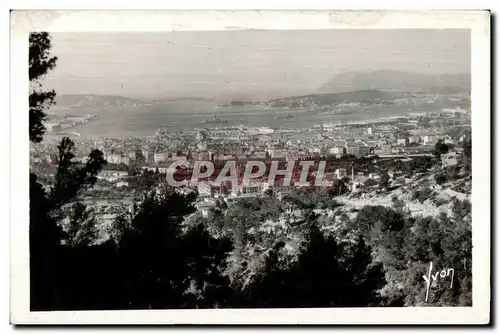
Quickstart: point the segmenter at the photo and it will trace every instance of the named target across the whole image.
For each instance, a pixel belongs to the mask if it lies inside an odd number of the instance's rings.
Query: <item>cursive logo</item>
[[[433,264],[434,263],[430,262],[429,271],[429,272],[428,276],[424,275],[423,276],[423,277],[427,284],[426,296],[425,300],[427,303],[431,285],[432,283],[437,281],[439,277],[443,279],[450,276],[450,272],[451,274],[451,279],[450,288],[452,288],[453,284],[454,274],[454,270],[450,268],[446,270],[444,269],[440,271],[437,271],[434,275],[432,274]]]

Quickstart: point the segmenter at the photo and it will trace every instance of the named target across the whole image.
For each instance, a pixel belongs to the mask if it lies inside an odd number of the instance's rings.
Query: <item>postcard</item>
[[[488,324],[490,320],[490,12],[484,11],[28,11],[11,11],[11,202],[11,323],[19,324]]]

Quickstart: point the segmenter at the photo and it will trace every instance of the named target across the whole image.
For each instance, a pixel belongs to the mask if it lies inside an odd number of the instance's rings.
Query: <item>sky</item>
[[[406,71],[434,75],[445,73],[470,73],[470,34],[468,30],[357,30],[329,30],[275,31],[253,30],[231,31],[164,32],[74,33],[52,33],[52,54],[58,57],[57,67],[46,77],[45,84],[60,94],[87,94],[118,95],[132,98],[153,99],[176,97],[188,97],[263,99],[298,94],[314,93],[325,83],[341,72],[350,71],[368,72],[385,69]]]

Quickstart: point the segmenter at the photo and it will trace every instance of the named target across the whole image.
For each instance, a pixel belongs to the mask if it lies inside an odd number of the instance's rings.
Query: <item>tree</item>
[[[439,157],[440,155],[445,154],[449,152],[450,147],[446,144],[440,139],[439,139],[435,145],[434,152],[435,155]]]
[[[472,139],[470,135],[467,135],[464,140],[463,145],[463,161],[464,169],[467,174],[471,174],[472,158]]]
[[[97,220],[92,209],[88,209],[85,205],[79,202],[75,202],[70,207],[67,214],[69,219],[62,239],[68,246],[75,247],[87,247],[93,244],[98,237],[99,232],[97,226],[98,221]]]
[[[284,244],[279,242],[270,250],[264,269],[248,289],[246,304],[250,307],[337,307],[341,306],[350,307],[376,305],[378,301],[377,289],[382,287],[384,283],[383,273],[380,265],[371,265],[370,249],[361,237],[353,243],[343,244],[338,243],[333,236],[325,236],[318,227],[313,216],[307,223],[304,240],[301,245],[301,251],[296,262],[288,263],[278,258],[277,254]]]
[[[385,188],[387,187],[389,183],[390,177],[387,172],[384,172],[381,176],[379,182],[379,184],[381,188]]]
[[[413,226],[413,233],[409,234],[402,252],[407,260],[407,295],[404,303],[409,306],[430,305],[463,306],[472,306],[472,270],[471,266],[472,254],[471,220],[469,215],[461,216],[471,207],[469,202],[454,202],[455,217],[449,217],[445,214],[435,217],[417,218]],[[451,286],[451,277],[441,278],[433,284],[427,301],[425,301],[426,285],[421,276],[427,274],[431,260],[436,271],[449,268],[454,270],[453,285]]]
[[[434,178],[437,184],[440,185],[446,182],[447,180],[447,178],[445,174],[441,173],[434,175]]]
[[[121,219],[117,221],[119,233],[114,233],[117,237],[120,279],[123,284],[121,295],[125,298],[123,308],[147,309],[211,307],[227,304],[229,283],[221,274],[220,268],[232,246],[230,240],[225,238],[216,239],[209,234],[202,223],[196,224],[184,231],[182,224],[185,217],[196,211],[193,205],[196,194],[182,195],[170,189],[161,189],[160,192],[148,192],[128,225]]]
[[[51,189],[49,195],[49,199],[51,203],[51,209],[55,210],[74,199],[78,194],[94,185],[97,180],[97,175],[107,163],[101,151],[95,149],[90,153],[87,161],[83,167],[77,167],[77,164],[72,160],[74,157],[74,144],[69,138],[64,137],[58,146],[59,156],[59,160],[58,167],[55,178],[55,184]]]
[[[74,143],[68,138],[63,138],[58,148],[59,152],[58,167],[53,186],[47,192],[36,175],[30,172],[30,228],[30,309],[34,311],[62,309],[71,297],[65,291],[66,250],[60,242],[64,239],[75,241],[79,229],[74,225],[69,236],[61,227],[61,221],[64,216],[63,205],[70,203],[81,191],[90,187],[95,183],[97,175],[105,163],[101,152],[97,150],[92,151],[87,162],[83,167],[79,167],[72,160],[74,156]],[[55,91],[43,91],[41,80],[48,72],[56,66],[57,57],[50,57],[51,40],[49,34],[45,32],[30,33],[29,40],[29,75],[30,85],[29,108],[29,140],[37,143],[42,141],[45,130],[43,123],[46,117],[44,110],[54,103]],[[79,207],[74,220],[79,222],[84,216],[84,211]],[[91,238],[86,231],[85,244]]]
[[[54,104],[55,90],[48,91],[42,90],[41,80],[46,74],[56,66],[57,57],[50,57],[51,42],[50,35],[46,32],[34,32],[29,34],[29,75],[30,85],[29,108],[29,137],[32,142],[41,142],[43,134],[45,133],[45,127],[43,123],[47,117],[43,110]]]
[[[273,195],[273,190],[271,189],[267,189],[266,191],[265,189],[264,195],[267,197],[272,197]]]

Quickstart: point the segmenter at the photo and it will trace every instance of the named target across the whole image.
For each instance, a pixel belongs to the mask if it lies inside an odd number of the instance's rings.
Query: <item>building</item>
[[[312,147],[314,148],[310,149],[310,152],[314,154],[321,154],[322,151],[320,147]]]
[[[258,132],[261,134],[270,134],[274,133],[274,129],[272,129],[268,127],[262,127],[258,129]]]
[[[341,169],[336,169],[335,174],[338,179],[341,179],[348,176],[347,171],[345,168],[339,168]]]
[[[73,159],[73,161],[80,163],[86,163],[89,159],[89,157],[87,156],[75,156]],[[49,162],[48,160],[48,162],[52,163],[52,159],[51,158]],[[55,161],[54,162],[55,164]]]
[[[114,182],[122,179],[128,176],[128,172],[126,171],[112,170],[102,170],[97,176],[98,179],[102,179],[106,180],[110,182]]]
[[[454,166],[456,166],[458,163],[457,154],[454,152],[449,152],[451,153],[441,155],[441,160],[443,169],[444,168]]]
[[[434,145],[438,142],[439,138],[437,136],[427,135],[425,136],[423,136],[422,139],[423,143],[427,145]]]
[[[274,149],[270,149],[272,150],[269,150],[269,154],[271,158],[285,158],[286,156],[286,152],[281,150]]]
[[[445,138],[444,141],[445,144],[454,145],[455,145],[455,141],[453,139],[449,138]]]
[[[186,160],[187,158],[187,157],[183,155],[179,155],[174,153],[172,155],[172,160],[175,161],[182,160]]]
[[[294,161],[299,159],[299,152],[294,150],[287,150],[286,153],[286,161]]]
[[[211,156],[210,152],[199,152],[197,155],[196,160],[208,161],[211,160]]]
[[[252,183],[241,185],[239,188],[239,194],[245,196],[256,196],[261,194],[262,192],[262,185],[259,181],[259,183]]]
[[[46,123],[45,126],[47,130],[48,133],[53,133],[62,131],[62,128],[60,123]]]
[[[382,154],[391,154],[392,152],[392,144],[389,142],[385,142],[380,144],[380,150]]]
[[[291,193],[293,189],[293,185],[283,185],[283,180],[275,180],[274,184],[270,185],[268,181],[263,183],[262,182],[261,191],[265,192],[269,190],[273,192],[273,194],[280,194],[282,195]]]
[[[135,151],[131,151],[133,152],[129,152],[128,156],[129,156],[130,161],[133,161],[137,160],[137,155]]]
[[[154,162],[157,164],[164,162],[168,160],[168,152],[163,152],[161,153],[154,153]]]
[[[408,138],[408,142],[409,144],[414,143],[419,143],[420,141],[420,137],[418,136],[411,136]]]
[[[122,164],[129,165],[130,163],[130,158],[127,156],[123,156],[119,154],[109,154],[104,156],[105,160],[110,164]]]
[[[150,156],[150,152],[148,150],[142,149],[141,152],[142,150],[142,154],[144,158],[145,163],[146,162],[150,162],[151,161]]]
[[[344,148],[339,146],[335,146],[330,148],[329,153],[333,155],[338,155],[338,154],[342,155],[344,152]]]
[[[400,146],[406,146],[407,144],[407,139],[405,138],[399,138],[401,139],[397,139],[397,145]]]
[[[212,194],[212,190],[211,185],[205,182],[198,182],[197,185],[198,196],[201,197],[210,197]]]
[[[207,200],[209,199],[205,200],[196,204],[197,209],[201,212],[201,213],[204,218],[208,217],[211,211],[216,208],[216,204],[214,200]]]
[[[363,146],[359,146],[359,155],[360,157],[364,157],[370,155],[371,151],[371,149],[370,147],[366,145],[361,145]]]
[[[129,183],[126,181],[119,181],[114,185],[118,188],[124,187],[128,187]]]
[[[360,145],[357,143],[353,141],[346,141],[345,146],[345,152],[350,155],[359,156],[360,154]]]
[[[272,141],[272,137],[268,135],[262,135],[258,137],[258,142],[261,143],[268,143]]]
[[[208,147],[208,146],[206,142],[202,141],[203,142],[200,142],[195,146],[199,149],[197,150],[206,151]]]
[[[267,152],[263,151],[255,151],[254,153],[253,151],[252,157],[255,158],[261,159],[266,158],[267,158]]]
[[[202,141],[202,140],[206,139],[207,135],[205,132],[199,131],[196,135],[196,137],[195,135],[197,141]]]
[[[215,156],[215,160],[230,160],[234,159],[234,155],[230,154],[219,154]]]

